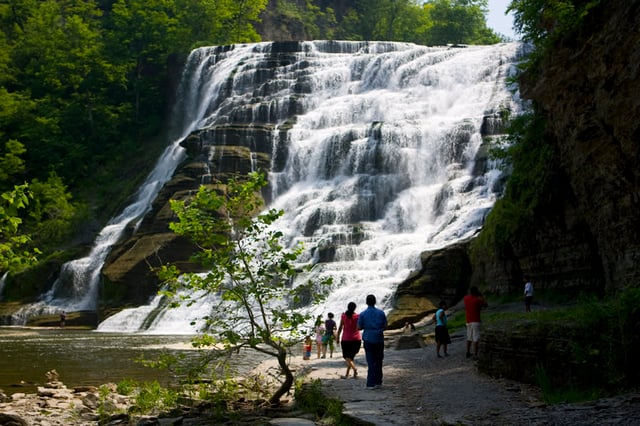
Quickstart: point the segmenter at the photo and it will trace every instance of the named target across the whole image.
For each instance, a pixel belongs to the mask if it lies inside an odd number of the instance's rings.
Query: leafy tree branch
[[[317,283],[295,283],[294,279],[302,270],[295,264],[302,251],[302,246],[287,248],[283,242],[283,233],[271,227],[284,213],[275,209],[259,212],[262,205],[260,189],[267,184],[263,175],[253,172],[244,183],[232,180],[223,187],[213,188],[202,186],[194,197],[187,201],[172,201],[172,208],[179,220],[171,225],[171,229],[178,234],[189,237],[201,250],[193,256],[207,271],[203,273],[189,273],[180,275],[176,269],[167,265],[162,269],[172,286],[164,293],[180,303],[193,303],[193,297],[216,296],[209,315],[205,317],[202,332],[195,340],[197,346],[212,346],[222,354],[247,347],[277,359],[283,379],[280,386],[268,400],[274,405],[292,388],[294,377],[287,361],[290,348],[302,340],[304,330],[310,326],[313,316],[293,307],[301,306],[311,294],[311,305],[323,300],[326,287],[330,284],[330,278]],[[196,296],[180,296],[182,289]]]

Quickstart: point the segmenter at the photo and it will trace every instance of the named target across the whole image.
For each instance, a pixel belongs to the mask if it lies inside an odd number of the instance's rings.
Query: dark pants
[[[382,384],[383,373],[382,370],[384,354],[384,343],[375,343],[364,341],[364,346],[367,363],[368,366],[366,386],[370,387]]]
[[[533,298],[533,296],[525,296],[524,300],[525,302],[525,307],[527,312],[530,311],[531,306]]]

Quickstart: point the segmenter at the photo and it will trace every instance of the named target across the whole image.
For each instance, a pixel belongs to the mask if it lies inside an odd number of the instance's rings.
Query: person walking
[[[481,317],[480,313],[482,309],[488,307],[486,300],[482,296],[479,290],[476,286],[472,286],[469,293],[463,299],[465,308],[467,339],[466,344],[467,348],[466,357],[469,358],[472,356],[471,352],[472,342],[475,357],[477,357],[479,351],[480,329]]]
[[[357,323],[358,330],[363,330],[362,336],[368,368],[367,373],[366,389],[379,389],[382,385],[383,374],[384,344],[384,330],[387,326],[387,319],[385,313],[380,309],[375,307],[376,303],[376,297],[371,294],[366,297],[367,308],[360,313]]]
[[[527,275],[525,275],[524,277],[523,275],[524,289],[524,295],[525,311],[527,312],[531,312],[531,306],[534,292],[532,283]]]
[[[322,353],[322,339],[325,331],[321,315],[318,315],[318,316],[315,323],[316,343],[317,351],[317,356],[318,360],[321,357]]]
[[[330,311],[327,316],[328,316],[324,323],[324,334],[322,338],[322,359],[326,358],[327,347],[329,349],[331,359],[333,354],[334,349],[335,333],[337,325],[334,320],[334,314]]]
[[[354,360],[355,356],[359,351],[361,346],[361,336],[357,326],[359,315],[355,313],[356,305],[354,302],[348,302],[347,311],[342,313],[339,327],[336,336],[336,341],[341,346],[343,357],[345,360],[347,367],[345,375],[340,377],[347,379],[349,376],[350,370],[353,369],[353,377],[357,379],[358,373]]]
[[[451,339],[448,331],[447,322],[446,309],[448,308],[447,304],[444,300],[439,303],[439,308],[436,312],[435,316],[436,320],[435,334],[436,346],[437,357],[441,359],[440,351],[442,346],[444,352],[444,356],[449,356],[447,348],[449,343],[451,343]]]

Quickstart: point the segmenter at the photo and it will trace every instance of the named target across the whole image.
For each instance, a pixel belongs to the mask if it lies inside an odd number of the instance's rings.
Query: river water
[[[37,385],[42,385],[46,380],[45,372],[54,369],[59,373],[60,379],[67,387],[90,385],[98,386],[107,383],[117,383],[124,379],[132,379],[141,382],[157,381],[166,386],[177,384],[180,378],[167,371],[144,366],[139,360],[143,357],[150,360],[155,359],[162,353],[183,356],[182,365],[187,365],[194,362],[200,353],[190,345],[191,336],[179,335],[155,335],[100,333],[88,330],[49,328],[0,327],[0,387],[7,395],[19,392],[35,392]],[[257,362],[255,355],[241,354],[233,360],[240,371],[245,371],[248,366]]]

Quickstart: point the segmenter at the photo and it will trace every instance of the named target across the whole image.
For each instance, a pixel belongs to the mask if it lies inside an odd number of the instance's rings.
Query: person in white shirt
[[[527,312],[531,312],[531,304],[533,299],[534,289],[533,291],[533,286],[528,276],[524,275],[526,276],[523,276],[524,286],[524,293],[525,311]]]

